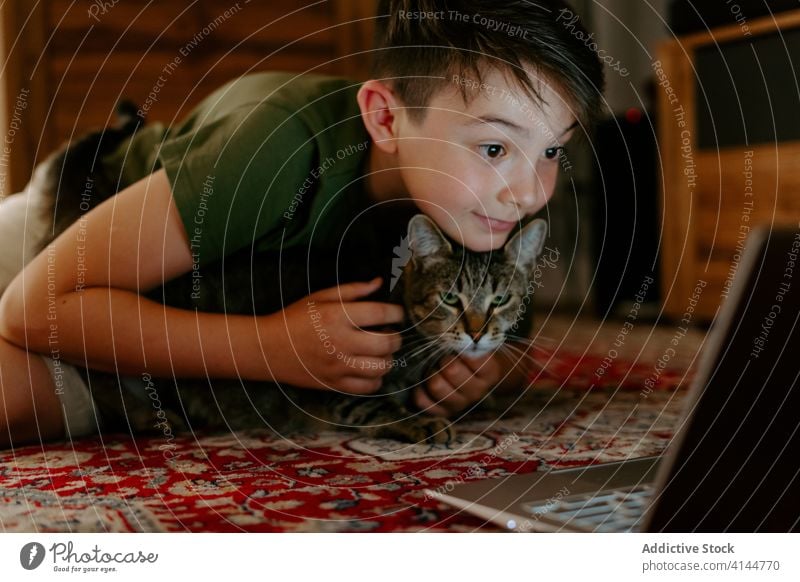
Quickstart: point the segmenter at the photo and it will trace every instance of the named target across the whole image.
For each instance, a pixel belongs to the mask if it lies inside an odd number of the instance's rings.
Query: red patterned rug
[[[313,531],[493,531],[497,528],[426,497],[422,490],[475,479],[496,478],[561,466],[574,466],[661,453],[668,443],[677,420],[686,381],[685,370],[662,370],[629,361],[604,362],[604,356],[559,353],[543,371],[532,377],[533,387],[517,403],[501,402],[500,412],[483,411],[458,424],[460,438],[450,445],[411,446],[389,440],[368,439],[345,431],[299,435],[283,439],[259,432],[176,437],[173,448],[164,451],[163,439],[112,435],[0,452],[0,529],[7,532],[230,531],[266,532]],[[648,378],[656,378],[652,392],[640,389]]]

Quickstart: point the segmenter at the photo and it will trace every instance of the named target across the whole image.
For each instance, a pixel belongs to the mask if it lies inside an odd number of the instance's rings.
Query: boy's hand
[[[440,416],[451,416],[484,397],[504,376],[502,363],[495,352],[477,358],[449,355],[442,359],[440,370],[429,379],[425,387],[418,386],[415,390],[414,403],[425,413]]]
[[[378,290],[380,277],[368,282],[348,283],[315,292],[276,313],[265,316],[270,321],[261,335],[272,334],[265,341],[270,349],[265,349],[267,361],[276,380],[300,387],[337,390],[354,394],[365,394],[375,392],[380,388],[383,375],[390,371],[392,364],[392,355],[401,345],[401,333],[367,331],[359,328],[403,322],[404,314],[402,307],[396,304],[355,300]]]

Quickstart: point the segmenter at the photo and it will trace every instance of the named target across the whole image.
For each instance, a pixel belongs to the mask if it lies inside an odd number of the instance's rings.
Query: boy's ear
[[[357,99],[365,127],[371,136],[374,144],[386,153],[391,154],[395,153],[397,148],[396,138],[397,136],[396,115],[400,108],[400,103],[388,85],[382,81],[372,79],[363,83],[357,94]]]

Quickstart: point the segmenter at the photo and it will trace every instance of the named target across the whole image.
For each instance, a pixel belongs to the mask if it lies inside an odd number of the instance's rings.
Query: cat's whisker
[[[526,358],[520,358],[518,364],[518,365],[522,365],[527,366],[529,373],[538,372],[544,371],[547,367],[546,363],[534,359]]]
[[[404,338],[404,345],[412,345],[423,341],[427,341],[431,339],[433,339],[429,337],[420,335],[419,336],[408,339]]]
[[[431,360],[435,359],[449,352],[448,348],[440,345],[435,348],[431,353],[427,355],[424,361],[426,364]]]
[[[509,346],[500,346],[501,353],[503,353],[508,357],[518,364],[522,363],[527,364],[534,366],[539,369],[543,369],[544,367],[541,363],[527,354],[519,354],[514,352],[509,349]]]
[[[502,347],[510,350],[509,354],[521,353],[522,357],[526,358],[543,370],[548,365],[554,364],[558,366],[564,365],[567,361],[556,354],[557,353],[547,352],[543,353],[543,358],[537,358],[537,354],[522,350],[516,346],[506,344]],[[542,361],[544,357],[547,361]]]
[[[505,344],[513,347],[517,349],[521,349],[525,351],[535,352],[545,355],[551,353],[551,351],[540,347],[533,344],[529,342],[523,342],[519,340],[506,341]]]
[[[555,353],[554,348],[552,347],[544,347],[537,344],[537,340],[532,338],[528,338],[521,336],[516,336],[512,334],[506,334],[507,340],[511,341],[517,344],[521,343],[527,345],[529,349],[535,350],[541,353],[548,354]]]
[[[535,341],[533,339],[506,333],[505,336],[506,340],[512,341],[518,343],[522,343],[528,345],[535,345]]]
[[[440,356],[444,354],[449,353],[449,349],[444,346],[437,346],[437,349],[435,350],[429,355],[419,364],[421,368],[425,368],[432,362],[437,360]]]
[[[413,365],[418,368],[425,368],[430,362],[448,351],[447,347],[440,345],[430,345],[425,347],[425,349],[418,350],[416,354],[408,359],[416,359]],[[429,350],[429,353],[424,353]]]
[[[528,344],[528,347],[525,349],[529,349],[540,354],[547,355],[552,355],[556,353],[556,352],[549,348],[544,348],[540,346],[533,344]]]
[[[428,348],[437,344],[438,342],[436,337],[432,339],[428,338],[420,346],[418,342],[414,349],[405,354],[406,359],[413,359],[418,354],[424,352]]]
[[[421,342],[425,342],[438,339],[438,337],[425,335],[419,333],[415,333],[410,339],[407,336],[403,337],[403,345],[412,345],[417,344]]]
[[[544,348],[535,344],[531,341],[526,342],[521,339],[510,342],[506,342],[506,345],[513,348],[531,352],[533,354],[556,358],[558,352],[548,348]],[[526,347],[521,348],[518,344],[522,344]]]
[[[424,338],[426,339],[418,339],[414,341],[404,342],[401,347],[401,351],[408,353],[421,347],[427,345],[431,343],[430,339]]]
[[[523,349],[511,344],[506,343],[499,346],[499,349],[505,350],[508,353],[514,354],[514,355],[527,358],[532,360],[534,359],[534,355],[530,353],[527,349]]]
[[[533,344],[545,343],[545,344],[549,342],[551,346],[556,341],[549,338],[543,338],[542,336],[536,336],[532,338],[527,336],[522,336],[511,333],[506,332],[505,334],[507,338],[530,343]],[[540,340],[545,339],[544,343]]]
[[[503,344],[500,348],[506,350],[507,354],[520,359],[524,359],[526,358],[540,367],[543,368],[549,363],[553,363],[560,364],[564,361],[556,355],[548,352],[545,354],[547,358],[547,362],[542,362],[541,359],[537,358],[537,354],[531,352],[510,344]]]

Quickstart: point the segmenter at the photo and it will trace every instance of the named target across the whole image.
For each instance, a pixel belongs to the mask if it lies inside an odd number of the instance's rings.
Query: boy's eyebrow
[[[511,131],[525,137],[529,137],[529,131],[525,128],[511,121],[501,117],[490,115],[484,115],[482,116],[474,117],[465,122],[465,125],[469,126],[476,125],[481,125],[482,123],[495,124],[506,126]]]
[[[497,124],[505,126],[511,131],[525,137],[529,137],[529,130],[511,121],[501,117],[489,115],[480,116],[469,119],[465,124],[469,126],[478,125],[482,123]],[[572,129],[578,126],[578,122],[576,119],[570,126],[563,130],[558,137],[562,136]]]
[[[572,124],[563,131],[559,136],[560,137],[562,136],[572,129],[578,126],[579,124],[578,120],[575,120]]]

